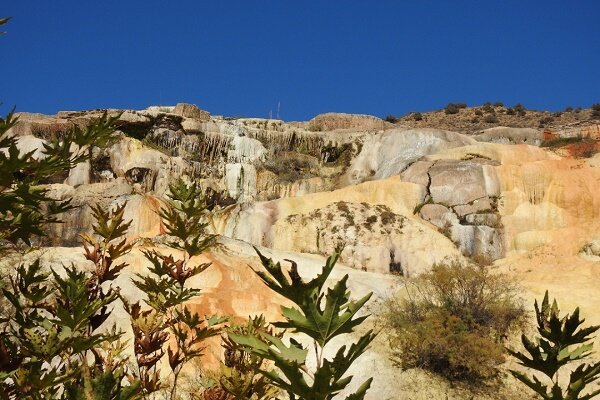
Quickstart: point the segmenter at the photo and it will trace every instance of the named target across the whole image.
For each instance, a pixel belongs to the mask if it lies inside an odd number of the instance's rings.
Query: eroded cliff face
[[[325,255],[343,245],[342,261],[354,268],[385,273],[393,272],[411,276],[427,270],[435,263],[455,259],[488,263],[547,247],[565,256],[581,254],[595,257],[600,217],[600,158],[594,155],[600,131],[597,124],[562,128],[552,132],[527,128],[496,127],[471,135],[429,128],[405,129],[371,116],[328,113],[306,122],[287,123],[283,121],[254,118],[228,119],[214,116],[192,105],[180,104],[174,107],[152,107],[139,111],[107,110],[119,114],[119,138],[107,148],[92,148],[93,159],[49,184],[53,194],[59,198],[72,197],[78,208],[67,213],[64,224],[53,227],[52,245],[78,245],[80,233],[89,232],[92,221],[88,204],[99,203],[106,207],[127,202],[126,215],[134,221],[129,234],[131,239],[152,238],[163,233],[156,212],[175,178],[198,182],[205,188],[213,213],[211,227],[215,233],[272,249]],[[23,113],[13,131],[23,152],[34,151],[36,156],[43,157],[43,144],[76,125],[83,127],[103,111],[61,112],[54,116]],[[566,146],[547,145],[557,139],[565,140]],[[574,157],[573,145],[586,145],[585,151],[578,148]]]

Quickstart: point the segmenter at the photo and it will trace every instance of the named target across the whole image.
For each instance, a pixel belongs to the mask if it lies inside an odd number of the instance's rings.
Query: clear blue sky
[[[600,1],[361,1],[179,1],[3,0],[0,15],[13,17],[0,41],[0,112],[15,105],[18,110],[48,113],[64,110],[100,108],[134,108],[192,102],[216,115],[265,117],[281,103],[280,118],[287,120],[304,120],[327,111],[374,114],[380,116],[441,108],[449,102],[482,103],[486,101],[521,102],[528,108],[558,110],[570,105],[587,107],[600,100]]]

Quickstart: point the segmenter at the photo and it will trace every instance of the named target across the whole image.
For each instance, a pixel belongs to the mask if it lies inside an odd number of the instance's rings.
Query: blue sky
[[[15,105],[18,110],[49,113],[65,110],[101,108],[133,108],[191,102],[217,115],[266,117],[280,105],[280,118],[287,120],[306,120],[320,113],[332,111],[384,115],[439,109],[449,102],[465,102],[473,106],[487,101],[520,102],[529,108],[559,110],[569,106],[588,107],[600,99],[600,0],[579,1],[337,1],[94,1],[86,0],[60,1],[21,0],[4,2],[0,14],[13,17],[0,41],[1,113]]]

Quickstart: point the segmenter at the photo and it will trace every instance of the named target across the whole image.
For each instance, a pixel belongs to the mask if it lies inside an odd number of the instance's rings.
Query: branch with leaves
[[[203,351],[202,343],[208,338],[219,335],[225,319],[214,316],[202,318],[197,314],[190,311],[186,303],[201,293],[199,289],[191,288],[185,283],[191,278],[201,273],[209,267],[211,263],[198,263],[192,258],[200,255],[215,243],[215,236],[206,233],[206,215],[207,211],[202,190],[195,184],[188,185],[181,179],[170,186],[169,201],[159,212],[169,238],[167,246],[181,253],[180,257],[155,250],[144,251],[144,255],[150,262],[150,274],[146,275],[137,274],[134,283],[146,296],[144,310],[139,303],[126,306],[131,316],[135,340],[134,346],[144,393],[149,394],[167,388],[170,393],[169,397],[175,400],[178,379],[185,364],[201,356]],[[159,362],[164,354],[164,348],[170,337],[175,341],[167,346],[168,361],[173,377],[172,381],[166,386],[160,379]]]
[[[364,352],[375,337],[371,329],[350,346],[342,345],[331,359],[324,357],[324,348],[335,337],[353,332],[368,316],[356,316],[370,298],[371,293],[356,301],[350,300],[350,293],[347,287],[348,274],[325,292],[325,284],[339,257],[338,252],[328,258],[322,272],[315,278],[305,283],[298,273],[297,264],[292,260],[289,272],[284,271],[283,267],[256,250],[266,271],[255,271],[268,287],[294,303],[295,307],[282,306],[281,310],[286,321],[272,324],[277,327],[289,329],[291,333],[302,333],[313,340],[313,350],[316,355],[316,367],[310,370],[307,365],[307,358],[309,350],[292,337],[287,346],[280,337],[271,334],[249,335],[230,334],[230,338],[248,351],[265,359],[271,360],[279,371],[272,371],[259,367],[255,368],[274,384],[287,392],[292,400],[325,400],[332,399],[349,385],[353,376],[344,376],[356,359]],[[355,392],[345,398],[349,400],[363,399],[372,381],[371,377]]]
[[[97,221],[93,228],[95,236],[84,236],[85,258],[93,263],[92,272],[87,272],[74,265],[67,266],[62,274],[53,269],[44,272],[39,259],[27,266],[21,265],[15,277],[10,279],[10,288],[1,290],[11,305],[11,313],[0,320],[2,331],[0,335],[0,393],[5,399],[30,398],[107,399],[135,399],[140,389],[140,383],[127,367],[127,358],[123,353],[126,346],[121,340],[122,332],[118,332],[114,326],[110,329],[99,329],[108,317],[120,293],[111,285],[126,264],[115,264],[116,260],[128,253],[131,247],[122,237],[130,224],[123,221],[124,204],[111,213],[102,211],[99,207],[93,207],[93,213]]]
[[[600,389],[583,395],[586,386],[600,378],[600,363],[583,363],[576,367],[569,375],[569,383],[565,388],[561,387],[558,379],[559,371],[567,365],[584,359],[591,355],[593,346],[591,335],[598,330],[600,326],[581,327],[585,320],[579,317],[579,308],[576,308],[572,315],[567,315],[561,318],[556,299],[550,304],[547,290],[540,308],[535,300],[535,311],[539,338],[531,340],[523,334],[521,339],[526,353],[508,349],[509,353],[517,359],[521,365],[545,376],[551,383],[546,385],[535,375],[529,376],[519,371],[511,370],[512,374],[546,400],[589,400],[600,394]]]
[[[48,143],[44,143],[41,157],[35,157],[35,150],[22,154],[18,146],[19,138],[9,134],[9,129],[15,126],[19,120],[11,111],[4,119],[0,117],[0,191],[0,250],[17,250],[24,246],[32,246],[32,238],[46,236],[46,225],[60,222],[59,215],[73,208],[69,199],[62,201],[52,198],[44,184],[57,175],[66,174],[78,164],[91,158],[90,146],[103,146],[114,140],[115,122],[119,116],[108,116],[106,112],[99,118],[92,121],[84,128],[76,126],[61,136],[52,138]]]

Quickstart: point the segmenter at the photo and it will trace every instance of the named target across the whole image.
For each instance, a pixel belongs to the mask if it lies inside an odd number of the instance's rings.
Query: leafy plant
[[[44,271],[38,259],[28,266],[18,266],[16,277],[10,277],[10,288],[1,290],[10,303],[11,309],[5,318],[0,319],[2,330],[0,334],[0,394],[7,399],[26,398],[105,399],[117,399],[122,400],[136,398],[139,388],[139,382],[130,372],[123,354],[125,346],[120,340],[122,333],[112,329],[99,329],[106,320],[120,293],[110,285],[127,264],[114,264],[116,260],[130,251],[131,247],[121,237],[130,225],[123,220],[123,205],[110,214],[96,207],[92,210],[98,222],[92,227],[97,237],[89,236],[84,237],[85,258],[93,263],[92,272],[81,271],[76,265],[65,267],[63,274],[54,270]]]
[[[581,363],[569,374],[569,381],[567,387],[561,387],[558,379],[559,371],[568,365],[586,358],[592,353],[593,344],[589,342],[594,338],[590,336],[598,330],[600,326],[581,327],[586,319],[580,319],[578,307],[572,315],[568,314],[561,318],[556,299],[550,304],[547,290],[540,308],[535,300],[535,310],[538,332],[541,337],[531,340],[523,334],[521,338],[526,353],[508,349],[509,353],[519,360],[519,364],[545,376],[551,383],[545,384],[535,375],[530,376],[515,370],[510,370],[514,376],[546,400],[589,400],[600,394],[600,389],[584,394],[586,386],[600,378],[600,363]]]
[[[39,157],[34,150],[23,154],[19,149],[19,138],[8,133],[19,121],[12,110],[5,118],[0,118],[0,229],[0,253],[5,268],[15,270],[3,276],[2,298],[3,302],[0,320],[0,397],[4,399],[29,398],[37,399],[48,398],[127,399],[135,397],[139,386],[137,380],[129,374],[122,352],[124,347],[119,340],[121,334],[113,329],[98,331],[99,326],[106,320],[108,310],[119,295],[109,285],[118,275],[120,268],[111,263],[129,250],[125,245],[114,247],[112,241],[115,237],[102,237],[100,241],[90,238],[88,243],[99,245],[92,250],[86,248],[86,258],[94,264],[92,272],[85,272],[73,265],[65,267],[62,273],[44,269],[38,259],[27,265],[12,266],[14,251],[29,251],[37,238],[45,236],[47,225],[60,222],[59,215],[72,208],[70,201],[58,201],[50,197],[44,184],[54,177],[66,174],[76,165],[90,158],[89,146],[107,143],[113,136],[115,118],[104,115],[84,128],[75,128],[45,143]],[[122,225],[114,215],[102,214],[114,225]],[[0,25],[5,24],[10,18],[1,18]]]
[[[264,333],[281,338],[283,333],[275,331],[266,321],[263,315],[247,319],[246,324],[235,324],[225,329],[222,345],[224,352],[224,358],[217,371],[207,371],[201,385],[204,390],[193,398],[208,400],[219,396],[226,399],[247,400],[271,400],[277,398],[281,391],[264,376],[256,371],[261,368],[268,368],[268,362],[262,357],[247,351],[240,345],[229,337],[229,334],[257,337]]]
[[[170,186],[169,202],[159,211],[167,234],[171,238],[168,242],[168,246],[181,253],[180,257],[154,250],[147,250],[143,252],[151,264],[149,275],[136,274],[134,283],[146,296],[144,310],[139,302],[125,305],[130,315],[134,334],[134,349],[139,370],[143,393],[148,394],[168,387],[171,400],[176,398],[178,378],[185,364],[201,356],[203,349],[200,344],[208,338],[220,334],[225,319],[214,316],[202,318],[197,314],[191,312],[185,303],[200,294],[200,290],[186,286],[186,282],[209,267],[211,263],[196,263],[193,259],[214,244],[216,236],[206,234],[205,215],[207,211],[201,189],[196,184],[188,185],[181,179]],[[168,362],[173,375],[173,381],[167,386],[161,382],[158,363],[165,354],[164,347],[170,336],[175,339],[174,345],[169,344],[167,350]]]
[[[525,313],[518,296],[518,288],[504,275],[491,274],[484,266],[465,266],[455,263],[447,265],[435,265],[431,272],[406,282],[405,293],[399,293],[387,301],[383,321],[390,331],[390,344],[393,356],[391,361],[404,368],[423,368],[442,375],[451,380],[481,381],[496,375],[498,365],[503,362],[503,342],[512,330],[519,326],[524,319]]]
[[[275,385],[286,391],[291,399],[318,400],[332,399],[351,382],[353,376],[344,376],[351,365],[367,348],[375,336],[372,330],[360,337],[357,342],[338,348],[333,359],[324,358],[324,348],[334,338],[340,335],[350,333],[368,317],[356,315],[373,294],[371,293],[356,301],[351,301],[347,285],[348,275],[344,277],[325,292],[324,286],[339,257],[337,252],[328,258],[322,272],[315,278],[305,283],[298,273],[297,264],[289,259],[292,268],[286,273],[279,262],[275,263],[255,248],[266,271],[255,271],[267,286],[277,293],[293,302],[295,307],[281,307],[285,322],[273,323],[276,327],[290,329],[292,333],[301,333],[313,340],[312,349],[316,356],[316,366],[310,370],[307,364],[307,356],[310,349],[291,337],[288,346],[281,338],[262,331],[258,336],[231,333],[229,337],[248,351],[265,359],[271,360],[279,371],[273,371],[258,367],[254,367]],[[363,399],[372,381],[372,377],[360,386],[356,392],[345,398],[354,400]]]
[[[22,154],[18,146],[19,138],[8,134],[9,129],[17,124],[18,118],[14,116],[14,112],[10,112],[5,119],[0,118],[0,188],[0,250],[17,250],[31,246],[33,238],[44,236],[46,225],[60,222],[58,215],[73,208],[69,200],[59,201],[50,197],[47,188],[42,185],[54,176],[66,173],[78,164],[90,158],[89,147],[94,144],[98,145],[109,142],[113,137],[115,117],[109,117],[106,113],[98,119],[93,121],[85,128],[75,128],[59,138],[54,138],[43,145],[42,156],[34,157],[35,150]]]

